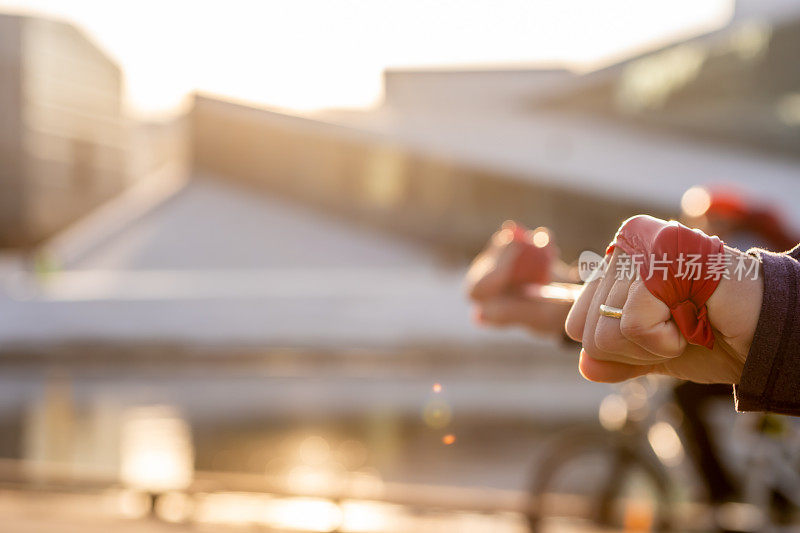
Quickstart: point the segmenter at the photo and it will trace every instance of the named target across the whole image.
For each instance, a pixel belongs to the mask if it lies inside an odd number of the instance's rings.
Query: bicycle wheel
[[[535,533],[542,533],[569,524],[572,530],[579,531],[583,525],[595,532],[598,527],[619,530],[654,531],[668,531],[671,527],[669,482],[665,471],[655,457],[642,450],[621,436],[601,430],[570,432],[553,441],[541,456],[532,476],[527,517],[530,530]]]

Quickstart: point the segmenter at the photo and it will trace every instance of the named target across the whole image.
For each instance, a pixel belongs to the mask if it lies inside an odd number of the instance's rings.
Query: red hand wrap
[[[699,230],[689,228],[675,221],[665,222],[649,216],[640,215],[628,219],[621,227],[607,250],[608,255],[616,246],[639,261],[639,273],[648,291],[667,305],[676,324],[689,343],[712,349],[714,344],[714,336],[707,314],[706,302],[719,284],[719,276],[708,276],[709,255],[724,253],[723,243],[718,237],[707,235]],[[686,258],[698,255],[697,270],[686,276]]]
[[[521,225],[515,225],[510,229],[513,233],[513,241],[522,244],[520,252],[513,264],[509,281],[511,285],[538,284],[547,285],[551,280],[551,268],[554,257],[554,253],[551,243],[539,248],[534,245],[528,235],[528,230]]]

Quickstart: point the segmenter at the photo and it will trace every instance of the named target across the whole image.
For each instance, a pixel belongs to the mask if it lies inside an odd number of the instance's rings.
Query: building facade
[[[81,32],[69,24],[52,20],[24,16],[0,15],[0,173],[0,247],[26,247],[34,245],[121,191],[128,181],[128,156],[126,148],[130,131],[123,111],[123,78],[120,68]]]

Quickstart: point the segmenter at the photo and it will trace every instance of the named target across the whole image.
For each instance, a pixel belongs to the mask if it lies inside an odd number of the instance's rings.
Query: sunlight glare
[[[561,65],[582,70],[600,67],[635,51],[716,29],[731,19],[732,0],[655,0],[650,2],[571,0],[560,2],[528,2],[521,0],[504,0],[490,7],[483,2],[407,0],[403,2],[382,2],[303,0],[292,2],[215,1],[200,3],[181,0],[166,2],[151,0],[108,2],[101,0],[67,0],[56,3],[45,0],[0,0],[0,8],[60,16],[77,22],[124,66],[131,107],[142,114],[180,103],[187,90],[199,90],[247,102],[298,110],[311,110],[329,107],[367,107],[380,101],[382,90],[381,72],[388,67],[475,66],[531,67]]]

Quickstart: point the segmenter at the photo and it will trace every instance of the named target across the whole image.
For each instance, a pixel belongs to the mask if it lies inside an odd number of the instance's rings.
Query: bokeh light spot
[[[550,242],[550,237],[549,232],[545,227],[540,227],[533,230],[531,240],[536,247],[541,248],[547,246]]]
[[[704,215],[711,205],[711,197],[708,191],[702,187],[696,186],[687,190],[682,197],[681,202],[682,211],[689,217],[699,217]]]

